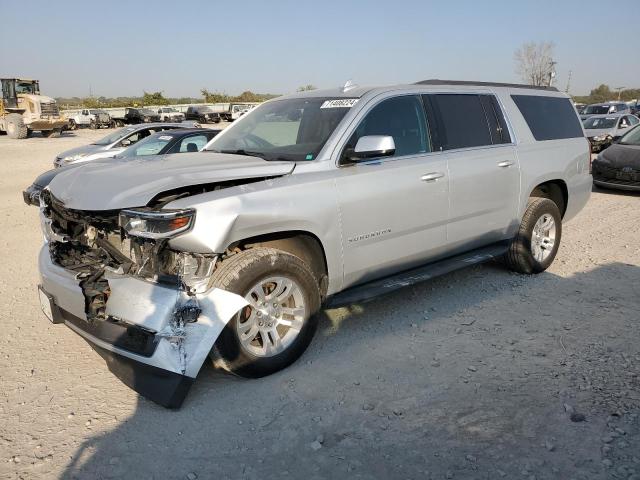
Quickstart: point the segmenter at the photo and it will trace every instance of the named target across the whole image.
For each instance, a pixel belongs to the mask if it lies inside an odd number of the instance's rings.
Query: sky
[[[570,94],[583,95],[602,82],[614,87],[640,88],[640,67],[636,38],[640,0],[615,0],[615,12],[606,13],[602,0],[451,0],[445,1],[411,0],[365,1],[356,0],[184,1],[98,1],[0,0],[0,77],[39,78],[43,94],[59,97],[84,96],[139,96],[144,91],[162,91],[166,97],[199,96],[202,88],[230,94],[246,91],[283,94],[309,83],[324,89],[343,85],[349,79],[360,85],[381,85],[413,82],[429,78],[508,82],[521,81],[515,72],[514,51],[525,42],[553,41],[557,66],[557,87],[564,91],[571,70]]]

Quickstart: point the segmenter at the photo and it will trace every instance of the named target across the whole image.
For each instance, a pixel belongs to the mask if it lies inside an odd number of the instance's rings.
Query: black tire
[[[69,119],[68,124],[68,129],[72,131],[77,129],[77,125],[74,119]]]
[[[556,255],[560,244],[562,233],[562,223],[560,211],[556,203],[549,199],[545,198],[530,198],[517,234],[510,244],[509,249],[504,258],[506,264],[511,270],[525,274],[541,273],[549,267],[553,261]],[[545,215],[550,215],[555,223],[555,236],[553,245],[547,257],[542,260],[536,259],[532,251],[532,240],[534,227],[538,221]]]
[[[97,125],[95,121],[94,120],[90,120],[89,128],[93,130],[97,129]]]
[[[211,353],[214,365],[237,375],[249,378],[257,378],[271,374],[287,367],[300,357],[310,343],[317,328],[318,318],[316,314],[320,307],[320,292],[317,281],[310,269],[300,258],[286,252],[271,248],[255,247],[236,254],[225,260],[217,267],[212,277],[212,286],[245,296],[254,285],[261,280],[276,275],[295,280],[302,293],[307,311],[301,329],[290,345],[281,352],[269,357],[256,356],[243,347],[237,332],[241,312],[232,318],[218,338]]]
[[[28,133],[28,129],[24,122],[23,117],[19,114],[12,113],[7,115],[5,120],[6,124],[6,130],[9,137],[15,139],[23,139],[27,138]]]

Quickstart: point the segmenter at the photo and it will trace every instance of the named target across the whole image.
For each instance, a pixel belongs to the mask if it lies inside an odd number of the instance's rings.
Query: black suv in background
[[[126,108],[125,113],[125,122],[130,124],[134,124],[156,122],[160,122],[160,116],[155,112],[149,109],[145,108]]]
[[[189,106],[185,115],[185,120],[198,120],[201,124],[210,123],[218,123],[221,121],[221,117],[218,112],[214,112],[212,108],[208,106],[200,105],[195,106]]]

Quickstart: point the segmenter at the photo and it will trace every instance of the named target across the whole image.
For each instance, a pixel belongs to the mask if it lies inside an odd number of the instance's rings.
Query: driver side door
[[[354,163],[342,162],[338,170],[336,182],[341,221],[344,270],[344,288],[388,275],[419,265],[442,254],[446,246],[446,225],[448,217],[449,184],[446,159],[438,153],[431,153],[428,129],[421,98],[417,95],[403,95],[384,99],[372,107],[360,121],[343,150],[352,149],[361,136],[384,135],[393,137],[396,148],[394,155]]]

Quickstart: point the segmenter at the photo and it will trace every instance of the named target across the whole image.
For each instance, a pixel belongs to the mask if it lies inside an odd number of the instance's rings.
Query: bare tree
[[[297,90],[297,92],[301,92],[315,90],[317,89],[317,87],[311,84],[307,84],[307,85],[300,86]]]
[[[514,58],[516,65],[516,71],[525,83],[536,86],[550,85],[552,77],[555,75],[554,68],[555,63],[553,59],[554,53],[554,44],[551,42],[532,42],[524,44],[515,51]]]

